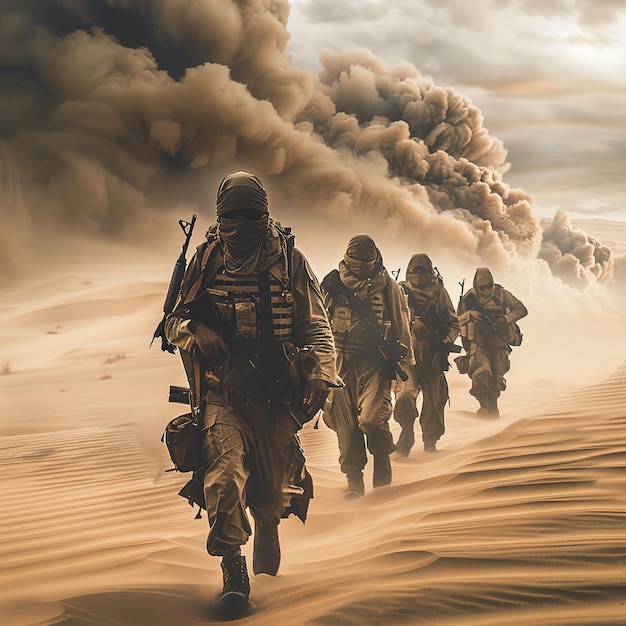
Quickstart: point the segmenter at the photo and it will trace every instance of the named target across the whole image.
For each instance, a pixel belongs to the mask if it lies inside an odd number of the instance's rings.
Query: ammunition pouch
[[[202,430],[200,426],[193,421],[191,413],[188,413],[175,418],[168,423],[163,433],[161,440],[166,446],[176,471],[183,472],[195,471],[204,465],[202,454],[203,441],[202,440]]]
[[[286,344],[284,346],[287,365],[287,375],[288,387],[287,394],[289,398],[285,402],[293,413],[297,413],[298,421],[302,424],[309,422],[311,418],[307,417],[301,409],[303,405],[304,398],[307,385],[316,362],[310,349],[306,347],[300,348]]]
[[[503,334],[504,334],[504,339],[508,344],[510,346],[516,347],[521,345],[523,337],[521,330],[516,322],[512,324],[507,324]]]
[[[454,361],[460,374],[467,374],[469,370],[469,356],[466,354],[458,356],[454,360]]]

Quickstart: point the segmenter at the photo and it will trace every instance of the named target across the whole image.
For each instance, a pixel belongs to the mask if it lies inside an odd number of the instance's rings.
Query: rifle
[[[459,282],[458,283],[460,287],[460,291],[459,300],[457,306],[457,315],[460,315],[461,304],[463,299],[464,293],[464,288],[465,280],[463,277],[463,280]]]
[[[522,338],[521,331],[516,323],[511,324],[514,333],[514,337],[508,340],[503,334],[507,327],[508,326],[498,326],[493,314],[490,315],[474,294],[469,294],[473,297],[469,304],[473,303],[473,307],[478,311],[497,337],[510,346],[517,346],[521,344]]]
[[[330,292],[342,292],[353,305],[366,331],[373,340],[379,353],[383,358],[388,369],[388,375],[391,380],[395,379],[396,375],[403,381],[407,381],[409,377],[405,370],[400,366],[399,361],[408,355],[408,348],[397,339],[393,341],[387,338],[372,309],[366,301],[361,300],[342,283],[337,270],[333,270],[324,280],[322,286]]]
[[[483,318],[492,329],[497,336],[501,333],[496,325],[492,315],[490,315],[479,301],[475,294],[468,294],[468,299],[471,298],[470,304],[481,314]]]
[[[149,346],[151,346],[155,338],[161,338],[161,350],[174,354],[177,348],[166,339],[165,332],[165,325],[166,317],[173,311],[183,280],[186,268],[186,255],[197,216],[194,214],[190,223],[179,219],[179,224],[185,235],[185,240],[182,246],[181,252],[174,266],[163,307],[163,317],[155,331]]]
[[[461,353],[462,347],[455,343],[451,344],[445,342],[442,336],[442,327],[438,318],[430,323],[426,323],[433,317],[428,315],[434,302],[432,300],[422,312],[417,316],[428,332],[435,347],[437,352],[441,353],[442,363],[442,367],[444,371],[449,369],[448,357],[449,353]],[[411,309],[417,314],[420,308],[416,299],[413,295],[408,287],[402,286],[406,295]],[[443,285],[443,279],[436,267],[435,274]]]
[[[220,335],[230,350],[229,371],[223,382],[225,390],[233,393],[232,402],[237,403],[237,394],[247,394],[262,398],[268,402],[282,406],[299,430],[307,420],[297,403],[290,395],[284,381],[285,377],[279,370],[279,364],[284,358],[281,346],[271,346],[258,340],[242,338],[229,318],[222,312],[215,298],[223,293],[216,289],[207,289],[191,303],[190,314],[191,319],[202,322]],[[170,401],[184,402],[188,396],[185,389],[170,388]],[[222,361],[205,364],[211,369],[220,365]]]

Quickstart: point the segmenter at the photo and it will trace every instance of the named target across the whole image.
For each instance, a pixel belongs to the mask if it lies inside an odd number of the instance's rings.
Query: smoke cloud
[[[554,274],[562,279],[567,284],[576,286],[580,284],[587,285],[597,282],[606,282],[613,276],[614,268],[614,259],[610,249],[594,238],[586,234],[582,229],[574,228],[571,224],[569,216],[560,210],[555,216],[551,223],[543,232],[543,239],[540,251],[539,257],[547,261]]]
[[[6,274],[18,263],[21,246],[36,231],[52,234],[57,229],[72,229],[95,236],[114,236],[143,215],[179,201],[212,206],[217,180],[232,168],[248,168],[261,176],[272,197],[292,210],[326,218],[379,220],[381,227],[425,251],[444,248],[462,262],[506,268],[520,259],[542,259],[563,281],[583,288],[612,278],[615,266],[610,249],[570,226],[567,217],[560,214],[544,233],[532,213],[532,196],[519,189],[511,189],[502,179],[508,168],[504,146],[485,129],[480,110],[452,89],[437,87],[408,62],[392,68],[366,50],[321,53],[322,71],[318,79],[291,64],[287,56],[289,3],[285,0],[75,0],[5,0],[0,11],[0,262]]]

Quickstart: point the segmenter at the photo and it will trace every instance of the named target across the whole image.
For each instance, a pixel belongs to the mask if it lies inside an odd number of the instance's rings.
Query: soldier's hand
[[[196,344],[203,354],[217,361],[226,356],[230,356],[230,351],[221,337],[212,329],[200,322],[190,322],[189,329],[192,333]]]
[[[502,315],[501,315],[495,320],[495,324],[497,328],[502,328],[508,325],[509,322],[506,316]]]
[[[318,379],[311,379],[307,384],[305,391],[303,403],[304,412],[309,419],[312,419],[324,405],[329,392],[329,387],[326,381]]]

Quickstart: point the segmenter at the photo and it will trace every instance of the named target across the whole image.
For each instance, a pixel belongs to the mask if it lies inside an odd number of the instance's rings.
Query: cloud
[[[478,0],[473,3],[390,0],[385,3],[386,11],[372,16],[355,9],[351,21],[337,22],[330,11],[315,10],[321,5],[315,0],[293,4],[289,27],[293,35],[288,48],[296,63],[317,72],[317,49],[331,46],[335,51],[366,46],[376,55],[392,64],[407,60],[441,87],[453,86],[483,112],[487,129],[505,143],[511,168],[507,177],[510,186],[524,188],[535,197],[535,208],[542,216],[553,215],[556,208],[594,203],[613,206],[613,215],[625,217],[623,181],[613,173],[626,167],[626,153],[617,149],[626,137],[626,112],[623,102],[626,85],[626,44],[621,34],[626,26],[626,6],[618,1],[604,3],[582,2],[534,2],[496,3],[491,0]],[[610,18],[590,22],[584,16],[589,10]],[[587,168],[583,177],[578,169],[561,167],[563,162],[582,164]],[[546,168],[555,170],[551,176],[543,176]],[[578,185],[566,184],[574,175]]]
[[[611,250],[593,237],[589,236],[581,229],[573,227],[568,215],[558,211],[551,223],[544,229],[539,258],[547,261],[553,273],[567,284],[577,286],[594,284],[598,282],[607,282],[613,278],[614,266],[614,258]]]
[[[15,232],[27,240],[32,234],[27,225],[45,225],[47,234],[69,229],[97,236],[112,236],[180,193],[182,201],[206,204],[211,182],[233,167],[246,167],[260,174],[278,201],[295,211],[327,218],[376,220],[382,229],[427,251],[445,248],[459,260],[505,268],[522,258],[535,258],[542,244],[540,227],[532,212],[533,197],[503,180],[509,165],[503,143],[484,128],[482,112],[455,89],[438,86],[407,61],[391,66],[366,49],[322,53],[319,81],[307,70],[294,66],[287,55],[289,3],[275,0],[206,3],[198,0],[122,0],[69,2],[32,0],[24,3],[7,1],[2,8],[1,80],[0,191],[3,202],[3,264],[7,271],[16,264]],[[588,272],[583,256],[574,256],[586,270],[563,270],[567,263],[552,250],[543,257],[564,277],[577,276],[582,285],[605,276],[609,266],[598,261]],[[362,14],[379,17],[382,5],[369,2]],[[563,240],[553,237],[550,244],[559,250]]]

